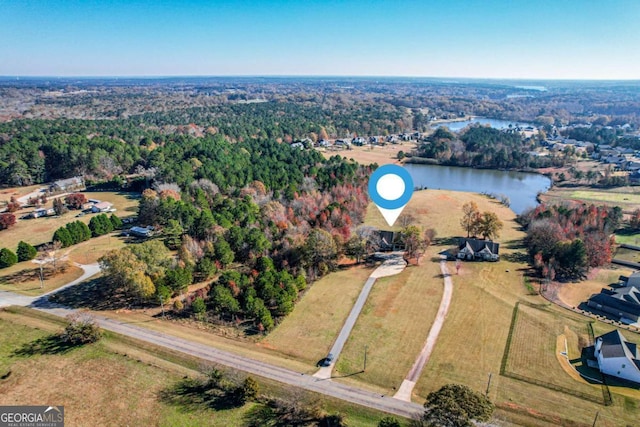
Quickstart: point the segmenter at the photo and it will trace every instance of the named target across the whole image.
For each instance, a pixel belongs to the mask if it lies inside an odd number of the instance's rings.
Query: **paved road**
[[[320,368],[313,376],[323,379],[327,379],[331,378],[333,368],[349,336],[375,282],[378,278],[390,276],[398,274],[403,271],[406,265],[401,253],[391,253],[388,257],[370,276],[366,282],[340,332],[330,351],[333,356],[333,361],[329,366]]]
[[[435,319],[422,350],[402,384],[394,396],[394,398],[409,402],[411,401],[412,391],[425,365],[428,361],[435,345],[439,334],[441,330],[449,308],[453,292],[453,285],[446,264],[446,259],[442,259],[440,263],[441,270],[444,278],[444,290],[441,302]]]
[[[208,361],[267,378],[300,388],[330,396],[356,404],[397,415],[410,418],[422,413],[424,409],[420,405],[395,399],[390,396],[385,396],[351,386],[327,380],[317,378],[250,358],[158,332],[149,330],[143,327],[96,315],[96,320],[102,328],[124,335],[160,346],[185,353]],[[0,307],[12,304],[23,305],[28,305],[41,311],[63,317],[72,314],[75,310],[49,302],[46,296],[32,297],[26,297],[3,291],[0,295]],[[81,266],[86,272],[78,279],[64,286],[64,288],[74,285],[97,273],[99,269],[97,264]]]
[[[411,418],[418,414],[422,413],[424,408],[420,405],[395,399],[390,396],[385,396],[328,380],[323,380],[284,368],[279,367],[254,359],[221,350],[205,345],[147,329],[139,326],[118,321],[100,316],[96,316],[96,320],[101,327],[108,330],[167,348],[185,353],[208,361],[267,378],[283,383],[333,397],[353,403],[382,411],[405,417]],[[51,305],[47,307],[38,307],[39,310],[60,316],[66,316],[74,311],[70,309]]]

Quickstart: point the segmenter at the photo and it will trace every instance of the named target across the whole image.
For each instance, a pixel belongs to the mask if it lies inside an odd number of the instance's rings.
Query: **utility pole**
[[[367,358],[367,347],[365,344],[364,355],[364,363],[363,372],[366,372]]]
[[[489,373],[488,382],[486,390],[485,395],[488,396],[490,388],[491,381],[492,377],[492,373]]]
[[[165,317],[164,304],[162,295],[159,295],[159,299],[161,304],[162,316],[163,320]]]

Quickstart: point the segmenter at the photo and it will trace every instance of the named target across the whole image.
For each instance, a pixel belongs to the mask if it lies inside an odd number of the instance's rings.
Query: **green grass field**
[[[640,194],[626,193],[622,193],[610,191],[602,191],[580,190],[578,191],[574,191],[570,193],[570,198],[580,200],[588,200],[626,204],[640,204]]]
[[[202,367],[196,359],[110,333],[96,344],[68,350],[60,350],[55,347],[46,347],[45,351],[32,352],[28,346],[36,340],[46,338],[62,329],[61,320],[32,310],[31,309],[0,310],[0,376],[0,405],[27,404],[52,404],[65,406],[65,420],[68,425],[110,426],[115,425],[199,426],[245,426],[244,418],[255,403],[249,403],[239,408],[215,409],[195,399],[182,404],[164,397],[187,377],[199,376],[197,369]],[[288,400],[296,399],[309,405],[318,405],[325,413],[343,413],[349,426],[362,427],[375,425],[384,414],[306,392],[292,389],[277,383],[258,378],[263,394]],[[237,373],[226,371],[230,377],[238,377]]]

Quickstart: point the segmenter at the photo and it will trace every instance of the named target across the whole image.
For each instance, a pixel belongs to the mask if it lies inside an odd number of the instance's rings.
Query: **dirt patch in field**
[[[375,310],[374,315],[378,317],[385,317],[391,310],[398,294],[403,285],[404,281],[398,280],[394,280],[389,286],[388,291],[384,299],[377,306]]]

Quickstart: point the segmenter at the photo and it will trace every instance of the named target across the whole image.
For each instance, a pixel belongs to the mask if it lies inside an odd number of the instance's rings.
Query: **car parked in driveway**
[[[326,358],[322,361],[321,366],[326,367],[330,366],[334,360],[334,355],[331,353],[329,353]]]

